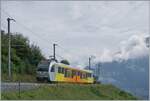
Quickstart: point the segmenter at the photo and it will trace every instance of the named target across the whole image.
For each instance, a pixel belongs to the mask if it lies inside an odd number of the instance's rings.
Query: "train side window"
[[[78,70],[78,76],[80,76],[80,72]]]
[[[87,77],[89,77],[89,73],[87,73]]]
[[[64,73],[65,75],[63,76],[67,77],[67,69],[64,69]]]
[[[81,77],[82,75],[82,80],[84,78],[84,74],[82,72]]]
[[[72,70],[72,79],[75,75],[76,77],[76,71],[74,70]]]
[[[80,77],[82,80],[82,73],[80,73]]]
[[[54,64],[51,69],[51,72],[55,72]]]
[[[91,73],[89,73],[89,77],[92,77]]]
[[[72,78],[72,70],[70,70],[69,73],[69,77]]]
[[[85,73],[82,74],[83,78],[85,78]]]
[[[75,75],[78,76],[78,72],[77,70]]]
[[[72,71],[72,79],[74,75],[74,71],[72,69],[71,73]]]
[[[77,76],[77,71],[76,72],[75,70],[74,75]]]
[[[86,78],[86,73],[85,74],[84,72],[83,77]]]
[[[88,76],[86,77],[90,77],[90,73],[85,74]]]
[[[88,78],[88,73],[86,73],[86,78]]]
[[[61,72],[64,74],[64,69],[63,67]]]
[[[61,67],[58,67],[58,73],[61,73]]]
[[[67,77],[71,78],[72,76],[72,72],[71,74],[72,71],[68,69],[67,69],[65,73],[65,77]]]

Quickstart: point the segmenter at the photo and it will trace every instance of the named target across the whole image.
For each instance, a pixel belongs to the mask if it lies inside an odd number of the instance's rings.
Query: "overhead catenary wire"
[[[52,43],[41,36],[40,36],[29,28],[24,25],[17,20],[17,22],[16,23],[21,26],[18,27],[21,27],[28,31],[29,32],[33,34],[31,35],[34,35],[37,39],[41,38],[39,39],[43,39],[43,40],[48,47],[50,42],[52,45]],[[6,11],[5,14],[6,14],[11,18],[13,17],[9,15],[11,14],[8,14]],[[49,49],[44,47],[42,48],[40,46],[40,49],[43,49],[44,48],[45,49]],[[24,47],[22,46],[17,46],[20,47]],[[5,28],[6,28],[6,27],[5,26]],[[13,46],[14,46],[14,45],[13,44]]]
[[[44,39],[42,41],[46,42],[44,43],[47,44],[48,47],[50,42],[50,44],[54,44],[48,40],[44,37],[35,32],[28,27],[27,27],[23,24],[17,20],[17,22],[16,23],[21,26],[18,27],[21,27],[25,29],[27,31],[31,33],[33,34],[31,35],[33,35],[38,39]],[[12,18],[12,16],[5,11],[3,10],[4,13],[8,15],[8,16]],[[47,49],[46,47],[45,49]]]
[[[18,27],[21,27],[30,32],[31,34],[32,32],[32,36],[34,34],[36,38],[37,36],[38,40],[39,38],[42,39],[44,40],[42,41],[45,41],[48,46],[49,43],[53,44],[53,43],[45,39],[45,37],[43,37],[36,33],[34,31],[27,27],[23,24],[17,20],[16,23],[21,26]],[[13,17],[5,11],[3,9],[3,12],[9,16],[11,18]],[[60,59],[66,59],[62,57],[63,56],[58,55],[57,56],[62,58]],[[61,47],[61,49],[62,49],[66,51],[65,49]],[[61,46],[59,45],[58,45],[59,47]],[[47,49],[46,47],[45,49]]]
[[[30,32],[30,33],[35,34],[35,37],[40,38],[41,38],[45,41],[47,41],[52,44],[54,44],[48,40],[44,37],[40,35],[36,32],[35,32],[28,27],[27,27],[19,21],[18,20],[15,22],[23,28]],[[3,10],[1,10],[11,18],[13,18],[10,14]],[[43,35],[45,34],[43,33],[42,33]],[[37,37],[38,36],[40,37]]]
[[[11,45],[14,46],[18,46],[19,48],[19,46],[23,47],[23,45]],[[20,25],[27,30],[27,28],[25,26],[23,27],[20,23]],[[30,31],[30,33],[35,34],[32,30],[32,33],[29,29],[28,31]],[[38,37],[36,36],[37,34],[34,36],[39,39],[40,38],[42,37]],[[48,45],[47,41],[44,39],[42,40],[46,41],[47,46]],[[3,44],[2,46],[4,46]],[[6,28],[6,27],[5,26],[5,28]],[[45,47],[45,49],[46,49],[46,48]]]
[[[49,43],[54,44],[48,40],[44,37],[40,35],[36,32],[35,32],[29,28],[19,22],[16,23],[20,25],[25,29],[28,30],[30,33],[35,34],[35,37],[39,36],[37,37],[40,38]],[[44,35],[44,34],[43,33],[43,35]]]
[[[37,33],[34,32],[34,31],[27,27],[23,24],[17,20],[16,23],[22,27],[27,30],[31,33],[35,35],[35,37],[43,39],[44,42],[45,40],[46,44],[49,43],[47,44],[51,43],[49,44],[55,44],[51,42],[48,40],[44,38],[46,37],[41,36]],[[61,46],[60,45],[59,43],[57,46],[58,47],[64,51],[65,52],[71,54],[75,53],[71,51],[66,49]],[[12,16],[10,14],[3,10],[4,13],[8,15],[8,16],[12,18]]]

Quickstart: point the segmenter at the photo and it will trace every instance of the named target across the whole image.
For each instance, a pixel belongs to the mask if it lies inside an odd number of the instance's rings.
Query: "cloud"
[[[97,61],[106,62],[111,62],[113,60],[113,56],[111,55],[113,55],[111,51],[108,49],[104,49],[102,53],[100,54],[102,55],[96,56],[96,57],[95,61],[99,62]]]
[[[134,35],[129,38],[128,40],[124,41],[121,42],[120,47],[120,48],[117,54],[114,55],[115,60],[116,59],[120,59],[118,58],[123,59],[124,59],[126,60],[130,58],[136,58],[141,57],[147,55],[148,55],[148,50],[149,50],[147,46],[146,47],[145,39],[147,35],[143,34],[137,34],[139,35]]]
[[[114,51],[112,51],[109,49],[104,49],[101,55],[97,55],[99,56],[95,59],[95,61],[104,62],[112,62],[113,60],[117,61],[121,61],[124,60],[137,58],[145,56],[149,54],[149,49],[146,45],[147,43],[145,42],[145,38],[146,39],[148,35],[142,34],[136,34],[138,35],[133,35],[128,39],[124,41],[121,41],[120,44],[119,49]]]

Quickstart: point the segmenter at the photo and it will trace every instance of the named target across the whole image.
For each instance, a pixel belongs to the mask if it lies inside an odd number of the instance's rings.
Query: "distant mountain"
[[[149,85],[149,57],[148,53],[146,56],[144,53],[144,56],[140,56],[135,58],[130,58],[126,59],[120,58],[114,59],[113,61],[105,62],[97,62],[94,67],[95,69],[95,74],[99,76],[99,80],[103,83],[110,83],[114,84],[127,91],[128,91],[142,99],[148,99]],[[149,47],[149,43],[150,37],[145,37],[145,44],[148,49]],[[115,54],[113,55],[119,54],[122,52],[118,52]],[[136,45],[135,43],[134,45]]]

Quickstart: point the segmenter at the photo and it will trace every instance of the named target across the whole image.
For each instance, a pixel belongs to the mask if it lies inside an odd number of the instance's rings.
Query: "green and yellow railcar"
[[[54,61],[46,61],[48,62],[43,62],[38,66],[37,73],[37,80],[44,79],[45,79],[52,82],[63,82],[78,83],[94,83],[93,72],[94,71],[82,69],[71,67],[70,65],[66,65],[61,63],[58,63]],[[44,69],[43,70],[43,71],[40,70]]]

